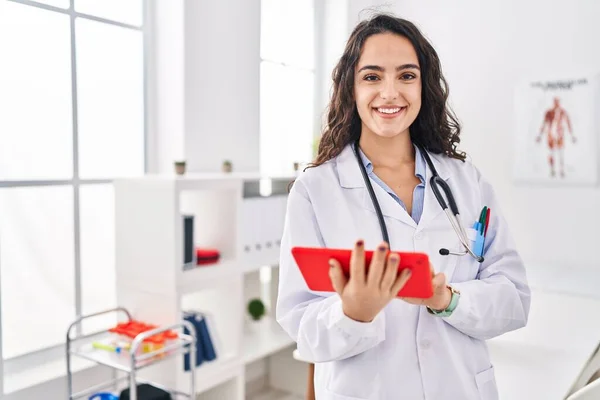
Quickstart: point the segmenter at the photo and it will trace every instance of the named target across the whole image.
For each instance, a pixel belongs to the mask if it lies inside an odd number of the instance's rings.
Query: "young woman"
[[[301,357],[314,363],[314,389],[317,400],[396,399],[482,399],[498,399],[493,367],[484,341],[526,325],[531,301],[524,266],[516,249],[492,188],[458,148],[460,127],[446,105],[448,91],[435,50],[412,23],[387,15],[378,15],[357,25],[333,74],[333,90],[327,122],[314,166],[300,175],[290,190],[281,254],[277,320],[296,342]],[[338,262],[331,259],[330,278],[336,293],[309,291],[290,250],[295,246],[353,249],[349,275],[344,275]],[[406,272],[398,273],[399,252],[427,252],[431,264],[434,295],[428,299],[398,298],[397,294],[410,277]],[[448,187],[460,213],[443,212],[442,203],[452,204],[443,188]],[[365,250],[375,251],[371,264],[365,265]],[[436,196],[436,190],[443,196],[441,203]]]

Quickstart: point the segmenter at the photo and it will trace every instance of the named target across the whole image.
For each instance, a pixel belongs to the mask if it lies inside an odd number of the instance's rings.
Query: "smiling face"
[[[371,36],[365,41],[355,72],[354,89],[354,96],[357,108],[362,123],[361,135],[376,135],[382,137],[391,138],[404,133],[408,134],[409,128],[416,118],[421,107],[421,77],[420,68],[416,52],[410,41],[404,37],[391,33],[384,33]]]

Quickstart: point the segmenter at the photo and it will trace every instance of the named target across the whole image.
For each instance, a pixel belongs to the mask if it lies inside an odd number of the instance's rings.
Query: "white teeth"
[[[393,114],[398,112],[402,109],[400,108],[392,108],[394,109],[386,108],[378,108],[377,110],[380,112],[388,114]]]

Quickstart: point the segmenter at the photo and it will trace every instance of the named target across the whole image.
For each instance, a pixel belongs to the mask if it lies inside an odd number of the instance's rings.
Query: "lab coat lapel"
[[[388,193],[378,184],[371,179],[371,184],[372,186],[383,215],[398,220],[415,228],[418,227],[416,223],[403,207]],[[365,185],[363,197],[363,207],[376,215],[376,210],[368,190]]]
[[[366,185],[363,179],[361,170],[352,146],[348,144],[337,159],[337,169],[341,186],[348,189],[353,189],[362,190],[362,206],[373,213],[376,218],[376,210]],[[370,179],[371,184],[374,193],[378,201],[383,215],[400,221],[416,228],[415,222],[401,205],[396,202],[380,185]]]
[[[433,173],[428,164],[427,166],[427,171],[425,189],[423,212],[419,223],[418,230],[424,229],[443,212],[443,210],[437,200],[431,186],[431,179]],[[445,161],[441,155],[432,154],[428,152],[434,166],[441,178],[447,182],[450,177],[449,171]]]

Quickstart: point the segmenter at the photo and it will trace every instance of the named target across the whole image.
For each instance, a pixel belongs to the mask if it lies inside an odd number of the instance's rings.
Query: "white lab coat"
[[[285,331],[296,341],[300,357],[315,363],[315,388],[317,400],[421,400],[493,400],[498,398],[494,372],[485,340],[525,326],[530,309],[530,293],[523,264],[516,249],[491,187],[472,164],[439,155],[430,154],[439,175],[452,188],[465,228],[472,226],[484,205],[491,208],[491,217],[485,245],[484,262],[480,264],[470,256],[441,256],[438,249],[462,250],[455,233],[431,190],[429,179],[432,173],[428,168],[422,219],[417,225],[402,207],[376,183],[372,183],[388,228],[392,250],[426,252],[435,270],[444,272],[452,285],[461,291],[460,303],[450,318],[430,315],[424,306],[411,305],[399,299],[393,299],[371,323],[353,321],[342,313],[340,297],[335,293],[312,292],[308,289],[290,252],[293,246],[352,248],[358,238],[364,239],[366,249],[374,249],[382,240],[379,224],[352,148],[348,145],[339,156],[318,167],[311,168],[300,174],[290,191],[281,250],[279,285],[276,318]]]

